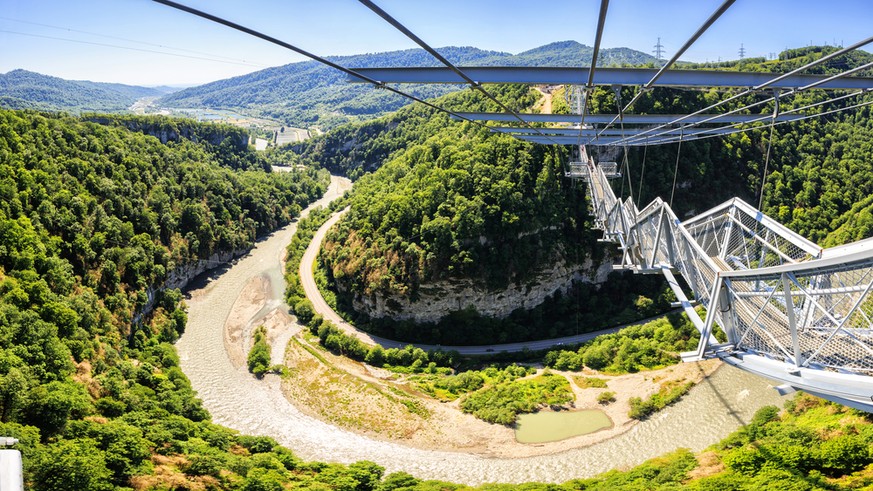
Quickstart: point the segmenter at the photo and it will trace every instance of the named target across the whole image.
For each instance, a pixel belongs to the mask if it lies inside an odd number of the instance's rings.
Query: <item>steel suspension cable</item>
[[[676,161],[674,169],[674,176],[669,204],[669,205],[672,210],[674,196],[677,182],[678,170],[679,161],[681,153],[681,148],[683,140],[680,132],[680,138],[678,144],[677,154]]]
[[[581,145],[582,135],[582,131],[584,127],[584,122],[588,104],[588,96],[594,85],[594,76],[604,27],[608,8],[609,0],[601,0],[595,36],[595,40],[592,55],[592,59],[585,88],[582,94],[582,106],[580,112],[579,134],[577,140],[577,145]]]
[[[773,122],[759,126],[755,126],[747,128],[739,128],[737,127],[750,123],[738,123],[713,129],[717,129],[738,128],[736,131],[725,132],[714,134],[707,134],[695,135],[698,140],[720,137],[760,129],[766,129],[772,126],[783,125],[814,118],[843,111],[862,107],[873,104],[873,101],[869,101],[842,108],[838,108],[822,113],[817,113],[809,115],[793,120]],[[793,113],[834,102],[848,98],[870,93],[872,89],[865,89],[849,94],[829,99],[797,108],[787,110],[780,113],[784,115]],[[679,140],[674,137],[661,140],[657,143],[664,144],[674,143]],[[751,122],[758,122],[773,118],[768,115]],[[639,143],[636,141],[630,141],[631,146]]]
[[[387,85],[349,68],[344,67],[312,53],[268,35],[225,19],[170,0],[153,0],[153,1],[194,15],[231,28],[288,49],[323,64],[370,83],[376,87],[384,89],[460,119],[487,128],[487,125],[480,122],[463,116],[453,111],[435,105],[413,95]]]
[[[699,140],[718,137],[760,129],[766,129],[772,126],[776,126],[793,123],[806,120],[825,116],[836,113],[873,105],[873,100],[867,101],[843,108],[839,108],[824,112],[805,116],[804,117],[789,121],[781,121],[762,126],[751,128],[739,129],[736,131],[718,135],[708,135],[698,138]]]
[[[644,145],[644,153],[642,163],[642,167],[641,171],[640,182],[638,190],[638,196],[637,203],[640,204],[642,203],[641,198],[642,189],[643,185],[643,178],[646,165],[647,149],[649,145]]]
[[[676,119],[640,133],[634,136],[642,136],[665,128],[669,126],[677,124],[693,116],[704,113],[710,110],[767,87],[784,79],[854,50],[869,43],[873,42],[873,37],[868,37],[849,46],[819,58],[787,73],[778,76],[766,82],[742,91],[741,92],[721,101],[714,103],[702,109]],[[807,90],[821,84],[849,73],[849,72],[825,79],[812,84],[805,86],[800,89],[794,89],[789,93],[794,93],[802,89]],[[702,124],[702,122],[690,123],[694,125]],[[859,69],[853,69],[851,73]]]
[[[621,87],[619,86],[615,88],[616,102],[620,124],[621,135],[624,140],[624,134],[623,111],[621,101]],[[627,176],[629,191],[629,196],[632,200],[633,192],[631,176],[628,159],[628,147],[625,143],[623,150],[624,150],[623,164]],[[622,182],[624,182],[624,178],[622,178]]]
[[[724,116],[734,114],[744,110],[759,106],[767,103],[771,101],[778,101],[778,97],[792,95],[809,90],[826,83],[846,76],[859,71],[873,67],[873,61],[865,64],[801,87],[793,89],[784,94],[775,95],[764,100],[749,104],[722,114],[715,115],[705,119],[686,124],[688,127],[692,127],[707,123]],[[628,138],[632,140],[638,139],[639,136],[644,135],[652,131],[656,131],[658,128],[641,132]],[[663,136],[675,130],[668,129],[650,136],[656,137]],[[712,129],[715,131],[728,127],[735,127],[735,125],[730,125]],[[676,120],[679,121],[698,113],[693,113]],[[661,128],[672,123],[667,123],[659,127]],[[623,143],[621,140],[615,143],[618,144]],[[762,120],[767,119],[766,115]],[[866,91],[871,89],[863,89]],[[773,83],[772,81],[767,83]]]
[[[537,128],[533,126],[515,111],[504,104],[483,88],[481,84],[473,80],[460,69],[398,21],[380,7],[370,0],[359,0],[359,2],[381,17],[387,22],[409,38],[464,80],[472,88],[477,90],[499,106],[504,111],[510,113],[525,126],[535,131],[544,137],[556,144],[557,143]]]
[[[653,85],[663,74],[670,67],[684,54],[715,21],[735,3],[735,0],[725,0],[722,4],[686,42],[673,56],[668,62],[664,64],[656,74],[645,84],[640,89],[628,103],[624,108],[624,112],[627,112],[642,95],[646,91],[650,89]],[[617,117],[608,124],[602,129],[605,130],[615,123]],[[596,136],[600,137],[600,133]]]
[[[851,93],[831,98],[815,103],[810,104],[800,107],[781,111],[780,114],[784,115],[796,113],[804,110],[849,98],[858,96],[873,91],[873,89],[863,89]],[[773,118],[769,115],[763,115],[759,118],[744,122],[741,122],[710,128],[714,131],[729,129],[760,122]],[[737,132],[725,132],[709,135],[704,132],[699,133],[699,139],[709,138],[715,136],[722,136],[728,134],[733,134]],[[745,131],[758,128],[766,127],[766,125],[747,128]],[[781,96],[792,95],[791,91]]]
[[[772,140],[774,135],[775,124],[770,126],[770,131],[766,153],[764,170],[761,185],[758,206],[758,210],[762,210],[762,206],[764,194],[764,189],[766,181],[767,175],[768,166],[770,158],[772,144]]]

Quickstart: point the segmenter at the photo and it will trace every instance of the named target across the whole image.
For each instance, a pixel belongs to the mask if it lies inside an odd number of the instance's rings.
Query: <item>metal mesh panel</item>
[[[732,217],[733,224],[731,236],[724,257],[730,257],[744,265],[748,269],[772,266],[792,262],[798,262],[807,260],[813,257],[790,238],[782,235],[778,231],[768,227],[754,216],[739,208],[735,208],[735,212]]]
[[[755,352],[794,363],[796,358],[799,365],[834,370],[873,374],[873,297],[870,292],[873,281],[873,267],[868,263],[853,266],[839,265],[832,270],[790,273],[776,278],[734,279],[731,284],[737,323],[737,349]],[[792,332],[792,321],[796,332],[796,350]]]
[[[569,171],[564,174],[568,177],[575,178],[589,179],[589,173],[587,164],[583,162],[569,162]]]

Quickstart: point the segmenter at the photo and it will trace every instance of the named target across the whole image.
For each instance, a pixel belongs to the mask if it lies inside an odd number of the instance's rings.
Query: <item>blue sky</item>
[[[302,56],[149,0],[0,0],[0,73],[20,68],[65,78],[145,85],[174,84],[199,84],[301,60]],[[516,53],[551,42],[572,39],[592,46],[600,0],[554,0],[549,2],[510,0],[375,0],[378,4],[432,46],[469,46]],[[819,44],[850,44],[873,35],[873,0],[738,0],[682,58],[694,62],[736,59],[742,42],[748,56],[768,56],[785,48]],[[320,55],[353,54],[411,48],[414,44],[355,0],[181,0],[186,4],[243,24]],[[678,49],[723,0],[611,0],[604,34],[603,47],[627,47],[651,53],[659,36],[667,58]]]

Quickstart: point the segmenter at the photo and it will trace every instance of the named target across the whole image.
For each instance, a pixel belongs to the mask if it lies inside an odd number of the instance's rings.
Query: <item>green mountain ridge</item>
[[[168,87],[142,87],[117,84],[67,80],[24,70],[15,70],[0,76],[0,106],[15,109],[61,110],[75,113],[88,112],[124,112],[140,97],[160,97],[158,104],[166,107],[187,108],[229,109],[255,116],[275,119],[291,126],[330,128],[346,122],[369,119],[389,113],[411,103],[410,99],[385,91],[378,91],[367,85],[349,84],[345,74],[314,61],[305,61],[257,71],[252,73],[179,90]],[[472,47],[442,47],[438,51],[453,63],[462,66],[584,66],[591,62],[592,48],[573,41],[560,41],[515,54],[484,50]],[[364,68],[380,66],[440,66],[439,62],[420,48],[387,52],[328,57],[332,61],[349,68]],[[627,48],[609,48],[601,50],[598,66],[644,65],[658,61],[650,55]],[[460,89],[456,86],[404,85],[403,89],[420,98],[433,98]]]
[[[143,97],[159,97],[174,89],[167,87],[152,88],[114,83],[106,83],[86,81],[73,81],[19,69],[0,75],[0,107],[12,109],[31,109],[74,112],[124,112],[137,100]]]
[[[306,61],[272,68],[183,90],[161,98],[159,104],[170,107],[232,108],[283,121],[289,125],[329,128],[345,122],[368,119],[389,113],[411,103],[410,99],[385,91],[378,91],[367,85],[348,84],[346,74],[312,61]],[[450,61],[461,66],[507,66],[516,65],[583,66],[590,63],[592,48],[573,41],[564,41],[546,45],[514,55],[508,53],[482,50],[470,47],[444,47],[437,50]],[[421,49],[406,50],[353,56],[327,57],[332,61],[348,68],[366,68],[380,66],[416,67],[441,66],[438,61]],[[653,63],[654,57],[626,48],[610,48],[601,51],[599,66]],[[420,98],[434,98],[459,89],[456,85],[418,85],[408,84],[401,88]]]

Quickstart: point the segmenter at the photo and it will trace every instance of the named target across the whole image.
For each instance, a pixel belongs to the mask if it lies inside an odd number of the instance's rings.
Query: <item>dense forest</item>
[[[368,295],[374,292],[415,296],[421,283],[458,276],[481,278],[488,286],[504,286],[511,280],[522,280],[539,266],[560,261],[560,253],[572,250],[579,251],[578,263],[595,247],[572,247],[578,244],[593,243],[583,191],[562,179],[561,157],[559,149],[525,143],[503,135],[489,136],[485,128],[451,123],[446,115],[430,115],[430,125],[415,126],[416,116],[398,125],[397,132],[412,131],[411,135],[400,137],[408,141],[424,140],[419,144],[407,144],[398,156],[389,160],[376,172],[358,180],[349,213],[327,239],[323,255],[336,280],[353,291]],[[506,88],[505,97],[522,104],[531,95],[525,86]],[[411,107],[408,112],[423,110]]]
[[[294,218],[301,208],[324,192],[328,176],[322,171],[273,174],[261,170],[234,170],[236,162],[259,157],[234,155],[226,148],[184,140],[162,144],[157,138],[116,126],[105,126],[69,116],[0,110],[0,365],[0,433],[22,439],[28,480],[34,489],[88,490],[130,486],[138,475],[147,480],[189,447],[205,455],[240,445],[262,445],[212,425],[180,369],[172,343],[185,328],[186,316],[179,290],[161,290],[164,281],[179,268],[220,253],[233,254],[251,247],[255,239]],[[207,458],[190,462],[191,476],[205,476],[217,471]],[[165,455],[167,462],[155,461],[153,455]]]

